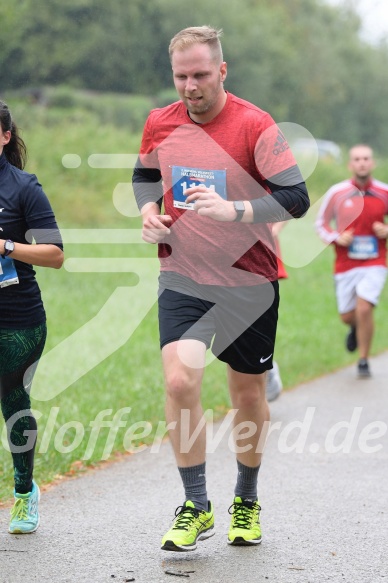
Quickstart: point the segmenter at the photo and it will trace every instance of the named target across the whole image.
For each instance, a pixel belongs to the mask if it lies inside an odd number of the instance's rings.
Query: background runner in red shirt
[[[374,331],[374,321],[373,310],[377,304],[387,276],[386,259],[386,240],[388,236],[388,225],[384,223],[385,217],[388,213],[388,185],[373,178],[371,174],[375,166],[372,148],[363,144],[352,147],[349,153],[349,168],[353,177],[330,188],[325,196],[316,221],[317,232],[325,243],[333,244],[335,251],[334,276],[338,309],[342,321],[351,328],[345,340],[347,349],[352,352],[359,349],[358,375],[361,379],[371,376],[368,361]]]

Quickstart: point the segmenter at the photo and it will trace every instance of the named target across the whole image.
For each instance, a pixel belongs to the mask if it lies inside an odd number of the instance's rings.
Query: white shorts
[[[355,310],[357,297],[364,299],[374,305],[377,305],[379,298],[384,286],[387,277],[388,269],[383,266],[368,266],[364,267],[357,267],[345,272],[334,275],[338,312],[342,314]]]

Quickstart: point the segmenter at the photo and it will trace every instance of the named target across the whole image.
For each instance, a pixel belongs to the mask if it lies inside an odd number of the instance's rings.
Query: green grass
[[[157,428],[163,429],[164,409],[164,391],[158,340],[157,312],[155,303],[158,267],[155,247],[127,241],[112,243],[114,232],[104,229],[116,229],[116,236],[123,237],[128,229],[139,229],[141,225],[133,206],[123,208],[124,199],[130,196],[130,169],[98,170],[88,166],[88,155],[95,153],[132,153],[137,151],[140,136],[127,132],[124,127],[102,124],[95,113],[54,114],[30,107],[31,120],[25,123],[24,135],[30,151],[29,171],[36,172],[53,205],[66,241],[66,263],[62,271],[36,268],[48,316],[49,334],[44,356],[47,361],[61,344],[61,356],[51,374],[47,374],[42,362],[38,370],[33,391],[33,408],[39,417],[39,437],[36,456],[35,477],[40,484],[50,482],[57,476],[98,464],[104,455],[110,427],[101,427],[94,445],[93,421],[101,411],[112,410],[105,415],[108,422],[120,409],[131,408],[122,412],[123,427],[119,427],[111,448],[111,457],[131,449],[129,430],[131,426],[139,434],[146,425],[133,426],[140,422],[150,423],[151,433],[134,440],[135,447],[152,441]],[[345,327],[341,324],[336,311],[332,275],[333,249],[322,250],[313,229],[314,209],[307,218],[290,224],[280,235],[290,279],[281,282],[281,303],[276,351],[285,390],[354,362],[355,357],[344,351]],[[226,383],[225,365],[215,361],[207,367],[203,388],[203,406],[221,417],[230,406]],[[311,200],[316,201],[332,183],[347,175],[345,166],[325,164],[319,166],[309,181]],[[388,317],[388,291],[386,287],[376,314],[377,329],[373,347],[374,355],[388,348],[385,322]],[[10,453],[0,448],[0,501],[9,499],[12,487],[12,466]],[[96,266],[89,265],[90,272],[75,272],[76,261],[87,258],[96,259],[102,272],[93,272]],[[79,155],[82,162],[78,169],[63,168],[62,157],[70,152]],[[113,259],[122,259],[123,272],[104,272]],[[48,401],[40,399],[57,385],[61,391]],[[122,294],[113,305],[105,306],[113,294]],[[120,205],[112,194],[122,188]],[[89,363],[97,356],[101,360],[89,370]],[[100,313],[101,320],[92,328],[93,318]],[[77,242],[77,232],[84,235],[85,242]],[[96,242],[91,242],[90,235],[96,234]],[[66,384],[78,370],[73,382]],[[44,388],[39,400],[35,395]]]

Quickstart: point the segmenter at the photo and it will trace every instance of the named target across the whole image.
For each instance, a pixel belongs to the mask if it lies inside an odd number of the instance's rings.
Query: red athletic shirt
[[[196,125],[190,118],[181,100],[164,108],[153,110],[146,121],[140,151],[140,159],[144,167],[159,169],[162,174],[165,214],[171,215],[173,222],[170,235],[159,247],[161,270],[177,272],[203,284],[232,286],[253,285],[263,282],[263,277],[271,281],[277,280],[277,262],[272,235],[268,224],[249,224],[233,222],[219,222],[181,207],[185,204],[173,201],[180,196],[185,188],[198,183],[214,184],[215,191],[229,200],[247,200],[269,195],[265,180],[275,177],[296,164],[287,143],[270,115],[248,102],[227,93],[227,100],[223,109],[211,122]]]
[[[388,185],[372,178],[369,183],[361,187],[353,180],[348,179],[330,188],[324,197],[316,222],[317,233],[325,243],[334,243],[336,255],[334,267],[334,273],[344,272],[356,267],[363,266],[379,265],[386,266],[386,239],[378,239],[374,236],[372,225],[375,221],[384,222],[384,218],[388,213]],[[371,256],[367,258],[368,252],[363,259],[356,258],[348,248],[336,244],[335,239],[346,229],[353,229],[355,238],[360,236],[372,250]]]

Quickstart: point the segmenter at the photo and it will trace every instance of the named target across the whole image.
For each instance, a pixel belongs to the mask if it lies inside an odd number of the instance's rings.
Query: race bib
[[[196,186],[203,185],[213,190],[223,198],[227,200],[226,185],[226,170],[206,170],[177,166],[172,166],[172,176],[173,206],[177,208],[192,210],[194,209],[194,203],[186,203],[186,196],[183,194],[188,188]]]
[[[15,284],[18,284],[19,282],[18,276],[16,270],[13,259],[9,257],[4,257],[0,255],[0,287],[4,287]]]
[[[352,259],[364,260],[369,259],[378,258],[378,242],[375,236],[369,235],[371,236],[355,236],[352,243],[348,249],[348,257]]]

